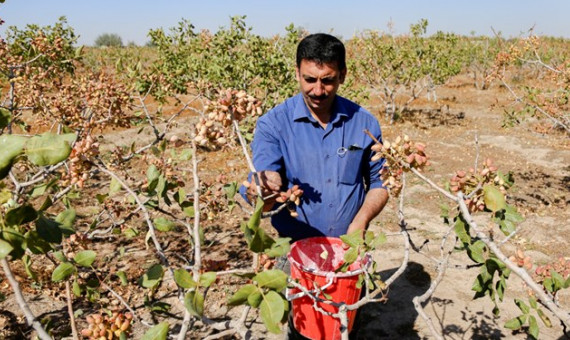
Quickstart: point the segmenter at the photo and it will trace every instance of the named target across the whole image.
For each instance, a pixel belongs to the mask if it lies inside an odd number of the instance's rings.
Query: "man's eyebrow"
[[[335,78],[335,76],[333,75],[328,75],[320,78],[320,79],[325,80],[331,80]],[[317,79],[318,77],[313,76],[304,74],[304,75],[301,76],[305,79]]]

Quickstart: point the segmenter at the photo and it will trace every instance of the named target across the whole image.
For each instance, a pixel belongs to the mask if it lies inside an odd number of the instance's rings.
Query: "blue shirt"
[[[309,111],[301,94],[290,98],[258,119],[252,146],[254,167],[257,171],[270,170],[279,172],[283,181],[283,190],[297,184],[304,192],[301,198],[302,203],[297,207],[298,217],[293,219],[286,208],[272,217],[272,224],[282,237],[291,237],[293,241],[312,236],[330,236],[337,237],[346,233],[348,227],[364,201],[367,189],[383,187],[379,173],[384,160],[371,162],[371,146],[375,143],[363,130],[368,129],[377,139],[381,141],[381,130],[377,119],[360,106],[340,96],[336,96],[331,117],[326,129],[323,129]],[[242,187],[240,191],[244,196],[246,188]]]

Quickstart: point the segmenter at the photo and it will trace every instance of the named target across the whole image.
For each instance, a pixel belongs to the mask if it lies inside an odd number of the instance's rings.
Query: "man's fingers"
[[[272,191],[279,191],[281,187],[281,179],[280,175],[276,172],[272,171],[263,171],[259,173],[260,179],[262,186]]]

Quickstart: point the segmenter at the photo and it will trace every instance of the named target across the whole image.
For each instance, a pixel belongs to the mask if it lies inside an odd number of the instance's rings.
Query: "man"
[[[259,174],[262,195],[272,197],[265,200],[264,211],[274,209],[279,191],[284,191],[296,184],[304,191],[295,218],[285,209],[272,216],[272,223],[281,237],[289,237],[294,241],[313,236],[338,236],[359,230],[363,232],[384,207],[388,199],[388,192],[383,186],[379,174],[383,161],[371,162],[371,148],[374,142],[363,130],[368,129],[377,139],[381,140],[381,131],[377,119],[360,106],[336,94],[346,77],[345,48],[341,41],[329,34],[312,34],[303,39],[298,45],[296,59],[296,78],[300,86],[300,94],[290,98],[258,119],[252,146],[254,165]],[[252,175],[247,189],[243,186],[240,191],[251,200],[258,192]]]

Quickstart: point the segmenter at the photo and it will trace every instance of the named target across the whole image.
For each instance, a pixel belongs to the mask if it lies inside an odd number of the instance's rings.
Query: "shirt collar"
[[[297,104],[293,114],[293,120],[296,121],[307,119],[313,123],[317,123],[316,119],[312,116],[303,98],[302,94],[297,94]],[[342,117],[348,117],[348,114],[345,109],[340,100],[338,95],[336,95],[333,105],[333,115],[330,123],[334,124],[338,122]]]

